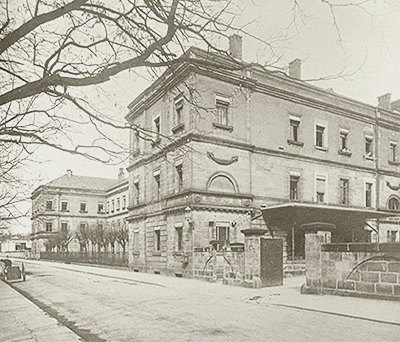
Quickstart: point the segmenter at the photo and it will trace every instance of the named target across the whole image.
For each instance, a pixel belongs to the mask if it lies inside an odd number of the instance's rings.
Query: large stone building
[[[94,224],[117,227],[123,225],[128,212],[128,179],[124,178],[123,168],[119,171],[118,179],[110,179],[73,175],[70,169],[66,174],[34,190],[32,196],[32,255],[37,258],[40,252],[46,251],[46,241],[59,232],[66,231],[76,232],[80,226],[87,227]],[[69,251],[80,251],[79,242],[75,238],[69,246]]]
[[[230,38],[231,58],[192,48],[187,53],[188,61],[167,72],[131,103],[126,118],[129,124],[153,131],[151,139],[142,139],[143,130],[131,134],[132,155],[129,168],[129,189],[130,265],[132,269],[192,276],[192,252],[213,246],[217,249],[243,242],[242,229],[266,227],[263,217],[259,215],[261,209],[287,203],[299,203],[349,214],[348,218],[372,215],[378,211],[393,211],[394,216],[399,209],[400,166],[400,112],[396,111],[398,102],[391,102],[389,94],[380,97],[378,106],[374,107],[314,86],[301,80],[301,63],[298,59],[289,64],[289,73],[269,72],[258,66],[244,64],[244,68],[238,68],[234,60],[241,60],[241,38],[235,35]],[[302,232],[295,223],[290,226],[274,220],[274,233],[285,238],[287,254],[292,257],[302,257],[304,253]],[[351,226],[357,222],[345,221],[332,236],[337,241],[363,241],[369,237],[365,229],[353,230]],[[388,226],[374,222],[371,227],[383,233],[381,238],[398,239],[397,222]]]

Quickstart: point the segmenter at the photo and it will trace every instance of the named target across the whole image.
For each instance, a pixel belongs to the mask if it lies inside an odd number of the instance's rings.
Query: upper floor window
[[[290,140],[293,142],[299,142],[300,125],[301,121],[300,118],[292,116],[290,116]]]
[[[389,160],[392,162],[397,162],[397,143],[395,142],[390,142],[390,153]]]
[[[177,191],[181,191],[183,188],[183,173],[182,164],[180,164],[175,167],[177,175]]]
[[[299,183],[300,177],[296,175],[290,175],[290,200],[295,201],[299,199]]]
[[[140,184],[138,179],[134,181],[134,187],[135,195],[134,193],[135,199],[135,203],[137,206],[140,202]]]
[[[160,199],[161,197],[161,188],[160,175],[160,171],[157,171],[153,173],[154,179],[154,196],[156,200]]]
[[[373,142],[374,140],[372,136],[365,136],[365,157],[368,158],[372,158],[373,156]]]
[[[117,202],[116,209],[118,212],[120,209],[120,198],[117,198]]]
[[[365,206],[368,207],[372,207],[372,192],[373,184],[368,182],[366,182],[365,185]]]
[[[109,201],[107,201],[106,207],[107,215],[110,211],[110,205]]]
[[[326,199],[326,178],[323,176],[317,176],[316,179],[316,199],[317,203],[325,203]]]
[[[316,124],[315,129],[315,146],[321,148],[325,148],[327,147],[326,134],[326,126],[320,124]]]
[[[51,201],[46,201],[46,210],[53,210],[53,202]]]
[[[115,202],[114,198],[111,202],[111,212],[112,214],[115,210]]]
[[[222,125],[228,126],[229,124],[229,108],[230,102],[229,98],[220,96],[216,96],[216,123]]]
[[[183,124],[183,113],[184,103],[182,95],[179,95],[175,100],[175,119],[174,121],[175,125],[180,125],[182,122]]]
[[[160,117],[156,117],[154,120],[154,129],[156,136],[156,138],[157,140],[160,136],[161,130],[160,121]]]
[[[126,207],[126,197],[124,194],[122,197],[122,209],[125,209]]]
[[[391,197],[388,202],[388,209],[390,210],[399,211],[400,205],[399,199],[395,197]]]
[[[104,204],[100,202],[98,204],[98,213],[103,213],[104,211]]]
[[[68,211],[68,201],[61,201],[61,211]]]
[[[344,205],[348,205],[349,203],[349,180],[344,178],[341,178],[340,181],[340,204]]]
[[[51,232],[52,230],[52,222],[46,222],[45,228],[46,226],[46,232]]]
[[[80,212],[87,212],[87,206],[86,202],[80,202]]]

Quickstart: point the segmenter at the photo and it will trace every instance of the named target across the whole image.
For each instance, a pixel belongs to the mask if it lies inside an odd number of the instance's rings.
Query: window
[[[154,231],[155,235],[154,236],[154,247],[155,251],[160,251],[161,249],[161,236],[160,231],[159,229]]]
[[[138,180],[137,179],[134,183],[135,197],[135,198],[136,203],[134,204],[138,205],[140,202],[140,185]]]
[[[135,230],[133,236],[133,250],[135,251],[139,251],[139,230]]]
[[[392,243],[394,243],[398,241],[397,237],[398,235],[398,231],[396,230],[388,230],[387,233],[387,242]]]
[[[183,110],[183,100],[182,96],[178,96],[180,97],[175,101],[175,125],[178,125],[182,123],[183,122],[182,118]]]
[[[290,117],[290,140],[297,142],[299,141],[299,133],[300,119]]]
[[[51,201],[46,201],[46,210],[53,210],[53,202]]]
[[[350,180],[341,178],[340,181],[340,204],[344,205],[348,205],[349,203],[349,181]]]
[[[122,209],[125,209],[126,207],[126,197],[127,196],[123,195],[122,200]]]
[[[64,222],[62,222],[61,225],[61,232],[62,232],[66,233],[68,230],[68,223]]]
[[[159,172],[154,174],[154,184],[155,190],[154,188],[155,194],[154,193],[156,201],[157,200],[161,198],[161,187],[160,178],[160,174]]]
[[[321,125],[316,125],[315,130],[315,146],[320,147],[326,147],[325,138],[325,133],[326,127],[325,127]]]
[[[116,204],[117,202],[116,206],[116,210],[119,211],[120,209],[120,198],[117,198]]]
[[[104,213],[104,204],[102,203],[98,203],[98,213]]]
[[[368,207],[372,207],[372,187],[373,185],[374,184],[366,182],[368,183],[365,183],[365,206]]]
[[[225,224],[223,225],[217,225],[216,228],[216,240],[217,240],[223,243],[221,244],[226,244],[229,240],[229,225]]]
[[[160,137],[161,130],[160,123],[160,117],[158,117],[154,119],[154,128],[156,135],[156,139],[159,139]]]
[[[371,136],[366,136],[365,139],[365,156],[371,158],[373,157],[373,137]]]
[[[228,98],[224,98],[217,96],[216,101],[216,123],[218,124],[227,126],[229,123],[228,115],[229,115],[228,111],[229,107],[229,100]]]
[[[115,210],[115,202],[114,198],[111,202],[111,212],[112,214]]]
[[[397,160],[397,143],[393,142],[390,142],[390,153],[389,160],[393,162],[396,162]]]
[[[299,199],[298,191],[299,183],[300,176],[290,175],[290,200],[294,201]]]
[[[107,207],[106,206],[107,214],[110,212],[110,204],[108,200],[106,205]]]
[[[340,130],[340,150],[343,151],[348,151],[348,131],[342,130]]]
[[[326,180],[325,177],[319,176],[317,176],[316,181],[316,197],[317,203],[324,203],[326,199],[325,196],[325,184]]]
[[[26,243],[20,243],[20,246],[21,250],[26,250]]]
[[[87,212],[87,207],[86,202],[81,202],[80,205],[80,212]]]
[[[80,228],[81,230],[85,230],[86,228],[86,223],[80,223]]]
[[[46,222],[46,232],[51,232],[52,230],[52,222]]]
[[[399,200],[395,197],[391,197],[388,202],[388,209],[390,210],[399,211],[400,205],[400,204]]]
[[[183,175],[182,164],[176,166],[177,180],[177,191],[181,191],[183,188]]]
[[[61,201],[61,211],[68,211],[68,202],[66,201]]]
[[[183,248],[183,228],[181,227],[177,227],[175,228],[176,232],[177,245],[176,246],[178,251],[181,251]]]

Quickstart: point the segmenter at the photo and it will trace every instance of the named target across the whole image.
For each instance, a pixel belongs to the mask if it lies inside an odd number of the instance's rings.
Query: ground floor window
[[[398,230],[388,230],[387,233],[387,242],[392,243],[398,242],[399,241],[398,234],[399,236]]]
[[[159,229],[154,231],[154,250],[156,251],[160,251],[161,249],[161,236],[160,231]]]

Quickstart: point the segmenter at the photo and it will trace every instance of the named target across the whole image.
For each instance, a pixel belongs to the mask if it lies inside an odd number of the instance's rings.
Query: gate
[[[283,284],[283,239],[272,239],[260,238],[260,275],[262,286],[278,286]]]

